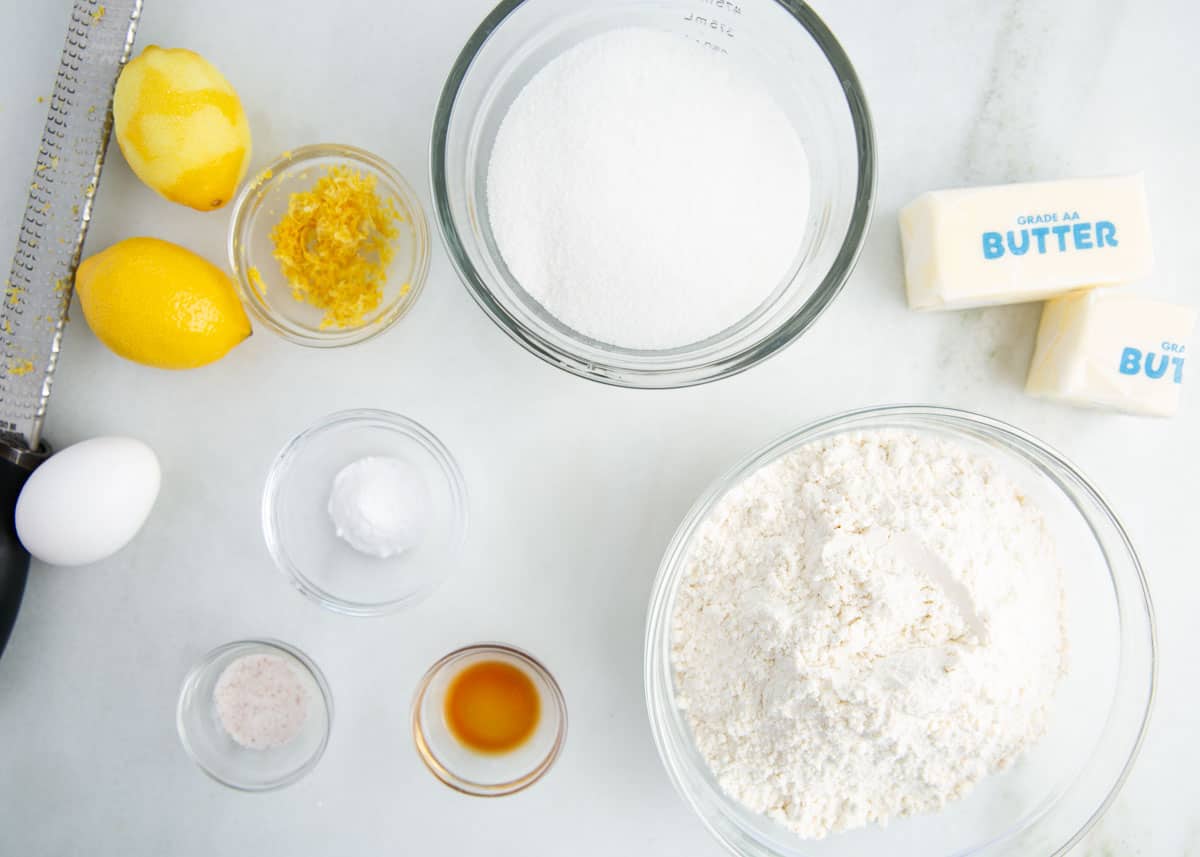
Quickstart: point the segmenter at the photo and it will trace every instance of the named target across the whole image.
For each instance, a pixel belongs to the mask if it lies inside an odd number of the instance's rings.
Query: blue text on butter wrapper
[[[1141,349],[1130,346],[1124,348],[1121,355],[1119,370],[1121,374],[1132,376],[1142,374],[1153,380],[1165,378],[1176,384],[1182,384],[1185,359],[1181,354],[1185,351],[1185,347],[1176,343],[1162,342],[1161,355],[1151,350],[1144,353]],[[1168,368],[1173,370],[1168,375]]]
[[[1055,252],[1082,251],[1119,246],[1115,224],[1110,220],[1080,221],[1078,212],[1067,211],[1061,216],[1064,222],[1049,226],[1035,226],[1002,232],[996,231],[984,231],[981,236],[983,256],[988,260],[1000,259],[1006,255],[1023,256],[1030,252],[1040,255]],[[1056,222],[1059,218],[1055,215],[1019,216],[1018,223]]]

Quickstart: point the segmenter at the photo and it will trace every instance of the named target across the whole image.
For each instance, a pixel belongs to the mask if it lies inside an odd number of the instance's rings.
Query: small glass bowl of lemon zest
[[[258,320],[295,343],[320,347],[353,344],[377,334],[401,318],[420,296],[428,270],[428,231],[424,213],[414,191],[393,168],[372,154],[346,146],[322,144],[289,151],[244,186],[236,201],[227,250],[243,299]]]

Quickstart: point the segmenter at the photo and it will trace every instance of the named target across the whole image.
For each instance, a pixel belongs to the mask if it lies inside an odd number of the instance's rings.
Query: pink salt
[[[221,725],[234,741],[249,749],[266,749],[286,744],[298,735],[307,717],[310,692],[291,663],[283,657],[270,654],[253,654],[240,657],[226,666],[217,680],[214,690],[214,700]]]

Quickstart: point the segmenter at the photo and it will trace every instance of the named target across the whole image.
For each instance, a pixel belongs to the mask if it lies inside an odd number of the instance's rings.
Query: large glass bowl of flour
[[[614,385],[664,389],[708,382],[746,370],[799,337],[837,296],[854,266],[868,227],[875,185],[875,147],[866,103],[852,65],[833,35],[807,6],[787,0],[627,0],[600,4],[583,0],[509,0],[500,4],[473,33],[449,74],[435,117],[431,151],[432,188],[439,227],[453,264],[475,300],[501,329],[532,353],[573,374]]]
[[[1143,738],[1154,693],[1156,653],[1153,613],[1140,562],[1118,518],[1084,476],[1061,456],[1024,432],[998,421],[962,411],[916,406],[892,406],[852,412],[819,421],[786,435],[750,456],[716,482],[688,513],[664,555],[649,605],[645,653],[645,688],[652,731],[670,780],[712,833],[733,853],[755,857],[844,857],[883,853],[891,857],[1007,857],[1066,854],[1105,812],[1128,775]],[[963,796],[934,811],[816,838],[804,838],[729,796],[716,779],[697,744],[691,721],[676,703],[680,689],[672,653],[681,587],[699,585],[687,577],[693,550],[701,542],[704,525],[728,497],[745,504],[746,479],[812,443],[881,431],[951,442],[992,467],[1041,513],[1062,573],[1063,611],[1068,670],[1055,691],[1046,732],[1007,767],[984,777]],[[782,520],[778,505],[759,497],[758,508],[767,521]],[[809,470],[812,485],[837,476]],[[758,742],[762,734],[737,735],[739,744]],[[755,699],[739,699],[750,709],[761,703]],[[749,605],[769,612],[772,604]],[[763,760],[764,777],[772,763]]]

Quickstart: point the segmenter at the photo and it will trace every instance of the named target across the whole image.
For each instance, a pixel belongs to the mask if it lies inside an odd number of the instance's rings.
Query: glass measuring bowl
[[[601,4],[583,0],[509,0],[500,4],[473,33],[451,71],[436,112],[431,151],[431,177],[438,224],[452,261],[475,300],[507,334],[537,356],[575,375],[627,387],[668,388],[703,383],[741,372],[773,354],[801,335],[838,294],[854,265],[868,227],[875,185],[875,146],[866,103],[852,65],[832,34],[807,6],[787,0],[618,0]],[[699,342],[664,350],[628,349],[592,339],[562,324],[525,291],[505,265],[491,230],[486,195],[487,168],[499,125],[522,88],[552,58],[586,38],[621,27],[643,27],[678,33],[744,67],[765,85],[796,128],[806,149],[812,177],[808,227],[797,237],[792,268],[757,309],[731,327]]]

